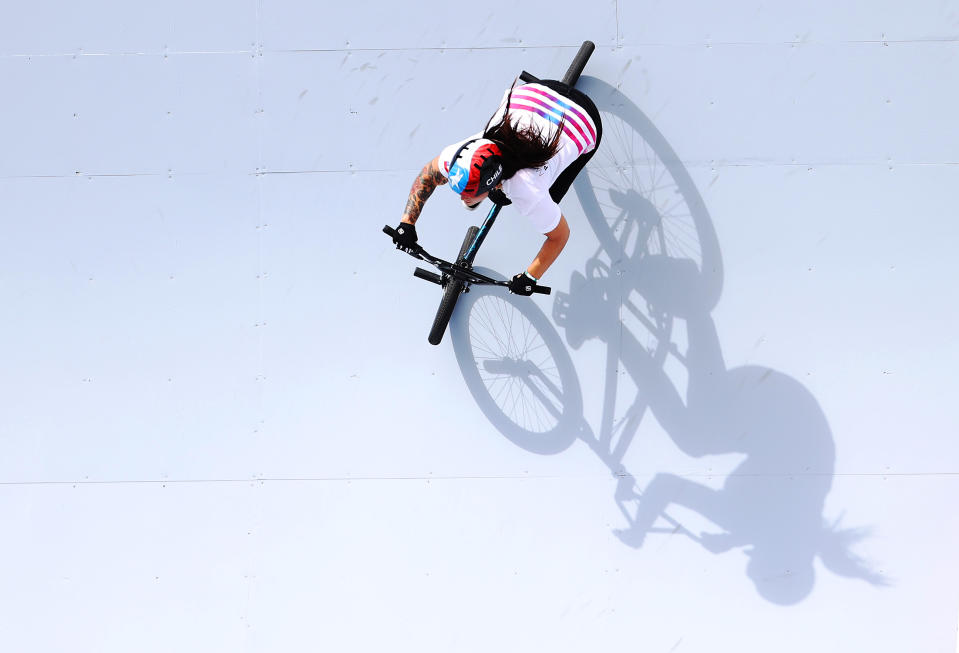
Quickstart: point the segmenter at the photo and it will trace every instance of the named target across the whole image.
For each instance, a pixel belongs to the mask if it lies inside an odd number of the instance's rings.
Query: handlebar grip
[[[395,240],[398,238],[398,233],[391,227],[385,224],[382,231]]]
[[[533,292],[536,293],[548,295],[551,294],[551,288],[546,286],[536,285],[533,288]]]
[[[415,277],[423,279],[439,285],[443,285],[443,280],[442,276],[433,272],[417,267],[413,273]]]

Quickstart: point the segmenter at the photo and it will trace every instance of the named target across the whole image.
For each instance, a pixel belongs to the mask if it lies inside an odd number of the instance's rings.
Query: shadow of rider
[[[852,544],[866,536],[866,531],[824,524],[822,514],[834,473],[835,447],[827,419],[813,395],[798,381],[773,369],[752,365],[727,369],[713,319],[698,292],[698,269],[694,261],[641,251],[633,257],[622,256],[612,261],[610,276],[574,277],[559,323],[566,328],[568,342],[576,348],[589,338],[599,338],[617,349],[619,360],[647,401],[650,410],[678,448],[691,457],[744,453],[745,458],[718,490],[672,473],[657,473],[641,492],[636,490],[634,478],[622,471],[616,498],[624,505],[635,502],[635,512],[629,527],[616,533],[624,543],[639,548],[648,533],[671,505],[681,505],[704,516],[722,530],[695,537],[709,552],[722,553],[739,547],[748,555],[747,573],[761,595],[778,605],[800,602],[813,588],[814,558],[818,555],[833,572],[883,585],[885,581],[849,551]],[[688,344],[685,360],[689,379],[684,398],[651,352],[619,321],[620,306],[635,289],[658,313],[685,319]],[[643,211],[643,202],[633,198],[634,215],[638,215],[639,244],[655,215]],[[599,450],[612,471],[619,468],[621,459]]]

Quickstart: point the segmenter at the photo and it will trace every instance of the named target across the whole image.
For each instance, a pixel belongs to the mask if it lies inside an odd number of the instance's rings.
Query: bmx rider
[[[513,86],[505,92],[503,100],[483,131],[443,149],[437,157],[425,165],[413,183],[402,219],[397,228],[400,248],[412,249],[418,240],[415,225],[426,201],[437,186],[449,183],[452,190],[459,194],[465,209],[474,210],[488,197],[497,204],[513,204],[546,238],[530,265],[511,279],[509,287],[512,293],[528,295],[563,250],[569,238],[570,229],[559,205],[577,175],[596,152],[602,137],[601,117],[593,102],[582,92],[558,81],[542,80]]]

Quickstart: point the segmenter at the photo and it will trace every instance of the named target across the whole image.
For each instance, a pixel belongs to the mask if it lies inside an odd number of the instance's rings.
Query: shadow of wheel
[[[568,448],[578,437],[583,418],[582,395],[575,369],[565,346],[549,319],[530,298],[512,295],[502,288],[475,286],[461,297],[450,323],[450,331],[456,358],[468,387],[479,407],[491,423],[508,439],[524,449],[537,454],[556,454]],[[491,270],[476,268],[483,273],[498,278],[503,278]]]
[[[572,186],[598,242],[598,253],[585,264],[585,275],[574,273],[568,293],[557,293],[553,311],[556,324],[564,329],[568,343],[575,349],[605,327],[600,311],[590,311],[590,297],[619,307],[619,337],[610,343],[610,360],[647,355],[653,365],[662,366],[671,353],[683,362],[674,328],[674,319],[709,313],[719,301],[723,280],[721,253],[709,212],[686,167],[651,120],[617,88],[595,77],[583,76],[576,85],[594,101],[602,119],[603,135],[598,151]],[[625,409],[617,405],[620,380],[610,362],[605,383],[605,397],[600,432],[632,436],[649,405],[643,387],[636,387],[636,396]]]
[[[719,243],[705,204],[686,168],[662,134],[639,108],[616,88],[598,78],[583,76],[577,86],[595,102],[603,120],[603,138],[598,151],[584,172],[578,176],[573,186],[587,218],[613,268],[627,266],[634,277],[642,278],[644,260],[654,258],[683,259],[695,263],[699,272],[683,290],[685,304],[695,306],[696,312],[707,312],[716,306],[722,289],[723,273]]]

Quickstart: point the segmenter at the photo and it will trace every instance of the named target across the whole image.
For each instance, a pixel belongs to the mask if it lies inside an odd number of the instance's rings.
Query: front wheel
[[[443,296],[435,317],[428,339],[429,343],[435,346],[440,344],[447,327],[460,294],[464,292],[466,285],[463,281],[450,277],[446,281]],[[478,233],[479,227],[471,226],[467,231],[456,261],[458,263],[462,262],[470,246]]]
[[[447,281],[442,299],[436,314],[428,339],[429,343],[433,345],[439,345],[445,332],[460,294],[464,291],[464,282],[452,278]]]

